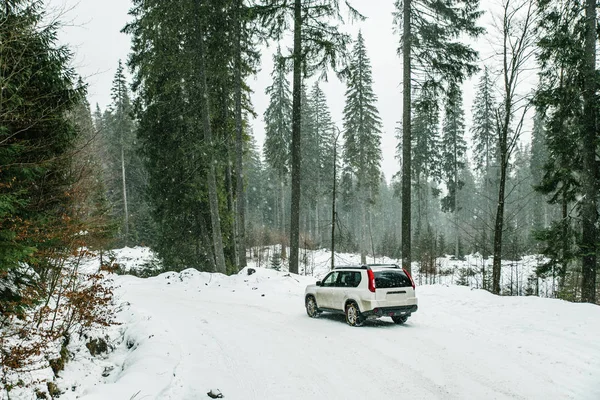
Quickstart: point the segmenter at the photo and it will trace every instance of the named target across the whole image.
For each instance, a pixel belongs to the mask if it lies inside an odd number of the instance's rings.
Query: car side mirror
[[[321,281],[317,281],[316,284],[316,286],[322,286],[322,282]]]

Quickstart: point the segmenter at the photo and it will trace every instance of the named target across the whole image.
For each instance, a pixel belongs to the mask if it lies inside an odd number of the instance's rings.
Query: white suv
[[[396,324],[403,324],[412,313],[418,310],[414,281],[407,271],[394,264],[369,264],[357,266],[340,266],[331,271],[324,279],[306,287],[305,294],[305,304],[308,316],[315,318],[323,311],[345,314],[347,323],[352,326],[360,326],[367,319],[390,316]]]

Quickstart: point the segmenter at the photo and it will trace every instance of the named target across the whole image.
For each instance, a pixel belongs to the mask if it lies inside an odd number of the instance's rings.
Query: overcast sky
[[[62,19],[66,24],[60,36],[62,42],[69,44],[75,53],[74,67],[89,85],[88,99],[93,108],[97,102],[103,110],[110,102],[110,87],[119,59],[127,60],[131,39],[120,31],[130,18],[127,13],[131,5],[130,0],[49,0],[54,11],[63,13]],[[374,90],[379,99],[377,104],[383,123],[381,143],[383,156],[382,168],[388,181],[400,169],[395,154],[396,145],[395,128],[402,115],[401,82],[402,73],[401,60],[396,53],[400,38],[393,29],[394,0],[355,0],[351,3],[368,17],[366,21],[346,26],[346,31],[355,37],[360,29],[363,33],[373,68]],[[272,52],[275,47],[263,50],[261,70],[255,78],[250,78],[249,84],[254,91],[252,99],[258,118],[252,124],[257,143],[261,147],[264,140],[264,124],[262,116],[268,104],[268,98],[264,92],[266,87],[271,84]],[[344,105],[345,85],[331,73],[329,81],[322,83],[334,121],[342,129],[342,112]],[[474,84],[478,81],[476,76],[464,85],[466,121],[469,126]],[[483,54],[484,59],[489,57],[489,40],[481,40],[476,45]]]

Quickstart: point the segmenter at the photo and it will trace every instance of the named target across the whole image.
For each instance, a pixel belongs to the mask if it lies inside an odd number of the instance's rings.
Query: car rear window
[[[375,280],[375,284],[376,288],[386,289],[387,288],[412,287],[411,281],[403,271],[399,269],[389,270],[374,271]]]

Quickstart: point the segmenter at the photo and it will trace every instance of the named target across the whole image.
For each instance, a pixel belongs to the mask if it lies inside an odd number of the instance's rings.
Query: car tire
[[[363,322],[363,320],[360,314],[360,311],[356,303],[352,302],[351,302],[346,305],[345,316],[346,314],[346,321],[348,325],[353,326],[361,326]]]
[[[393,316],[392,319],[394,323],[399,324],[403,324],[407,321],[408,317],[409,316]]]
[[[316,318],[319,314],[318,305],[317,307],[316,299],[312,296],[308,296],[306,299],[305,305],[306,307],[307,315],[312,318]]]

